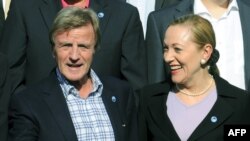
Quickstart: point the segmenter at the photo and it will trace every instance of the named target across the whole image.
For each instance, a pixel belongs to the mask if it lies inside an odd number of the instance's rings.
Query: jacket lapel
[[[175,131],[173,126],[170,120],[167,115],[167,110],[166,103],[169,90],[170,92],[170,87],[167,86],[170,86],[166,83],[159,88],[158,89],[159,91],[150,97],[150,102],[148,107],[149,109],[149,113],[151,117],[153,122],[156,122],[154,123],[159,129],[159,131],[161,131],[172,140],[177,140],[177,138],[180,140],[176,132]]]
[[[119,110],[119,102],[120,98],[115,95],[112,95],[112,91],[105,87],[105,89],[103,89],[102,98],[108,114],[112,125],[115,136],[115,139],[121,139],[121,132],[123,129],[121,124],[123,123],[127,123],[121,118],[123,114],[124,113],[120,113],[121,110]]]
[[[155,10],[162,8],[162,7],[164,0],[155,0]]]
[[[58,125],[60,130],[61,130],[63,135],[64,135],[66,140],[71,141],[77,141],[77,138],[74,127],[67,105],[66,101],[64,97],[61,89],[56,77],[55,73],[54,73],[50,75],[49,80],[50,78],[49,83],[46,84],[44,88],[44,93],[43,97],[45,102],[48,106],[50,111],[51,111],[52,115],[55,119]]]
[[[196,139],[202,136],[203,136],[211,131],[222,124],[233,113],[232,109],[222,98],[218,98],[218,99],[212,109],[206,117],[201,123],[195,130],[191,136],[190,136],[189,140],[198,140]]]
[[[48,29],[49,30],[53,22],[54,18],[55,18],[57,13],[62,7],[60,3],[60,0],[41,0],[40,7],[39,6],[41,14],[43,18]]]
[[[179,3],[179,2],[183,0],[155,0],[155,10],[156,10],[166,7],[171,6],[171,5]]]
[[[214,76],[218,96],[217,100],[215,104],[211,110],[206,117],[196,129],[190,137],[189,140],[198,140],[196,139],[208,133],[212,130],[219,126],[229,118],[233,113],[234,112],[233,109],[226,99],[230,98],[231,99],[236,99],[236,98],[228,86],[228,82],[227,82],[218,76]]]
[[[90,8],[92,8],[96,13],[99,19],[101,34],[104,33],[107,24],[111,15],[111,10],[113,10],[109,8],[111,7],[108,6],[107,0],[91,0],[90,3]]]
[[[183,1],[179,3],[176,7],[176,11],[174,17],[175,20],[177,18],[183,16],[187,14],[193,14],[193,8],[194,0],[183,0]]]

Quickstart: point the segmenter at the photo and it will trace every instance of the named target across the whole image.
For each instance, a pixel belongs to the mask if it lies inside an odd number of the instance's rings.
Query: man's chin
[[[84,77],[83,75],[83,77],[77,76],[73,76],[65,78],[71,83],[74,84],[83,84],[87,81],[88,77]]]

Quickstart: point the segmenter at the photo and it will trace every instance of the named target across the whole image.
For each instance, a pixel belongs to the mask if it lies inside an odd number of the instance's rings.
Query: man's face
[[[77,83],[79,82],[80,83],[88,78],[88,72],[89,72],[95,50],[95,37],[93,28],[91,24],[87,24],[87,25],[64,32],[56,34],[54,40],[55,38],[55,43],[54,52],[59,70],[65,77],[65,78],[71,82]]]

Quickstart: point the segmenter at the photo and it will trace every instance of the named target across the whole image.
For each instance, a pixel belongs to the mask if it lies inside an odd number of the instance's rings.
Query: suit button
[[[104,17],[104,13],[102,12],[100,12],[96,15],[100,18],[103,18]]]
[[[124,123],[123,122],[122,127],[126,127],[126,124]]]
[[[116,102],[116,100],[117,100],[115,96],[112,96],[111,98],[112,102]]]
[[[212,116],[211,118],[211,122],[214,123],[216,123],[218,119],[216,116]]]

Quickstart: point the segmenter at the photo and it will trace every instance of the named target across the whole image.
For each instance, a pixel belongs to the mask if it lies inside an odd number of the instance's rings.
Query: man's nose
[[[77,46],[73,46],[71,51],[70,54],[70,59],[74,60],[78,60],[79,58],[79,48]]]

